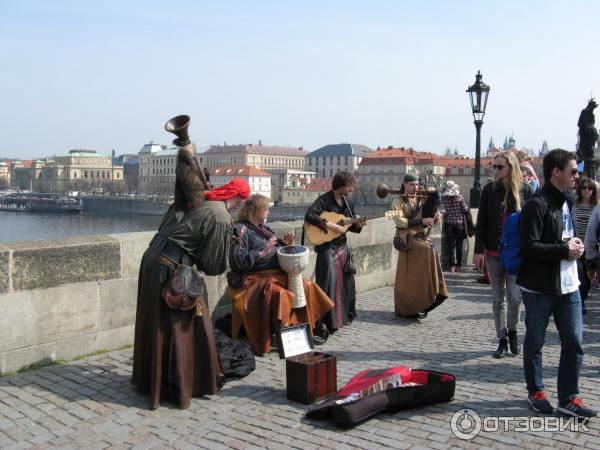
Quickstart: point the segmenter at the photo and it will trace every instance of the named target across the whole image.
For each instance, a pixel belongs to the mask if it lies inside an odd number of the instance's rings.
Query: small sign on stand
[[[308,404],[313,403],[337,393],[337,376],[336,355],[319,352],[314,352],[312,338],[309,334],[307,323],[283,328],[278,332],[279,350],[279,358],[286,358],[286,383],[287,397],[292,400]]]

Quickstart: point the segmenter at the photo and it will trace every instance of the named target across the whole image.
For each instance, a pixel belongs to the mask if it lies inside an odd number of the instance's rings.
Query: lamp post
[[[466,90],[470,97],[472,111],[474,119],[474,123],[476,128],[476,145],[475,168],[475,175],[473,187],[470,192],[470,207],[479,207],[481,192],[480,172],[481,160],[481,138],[480,133],[485,113],[488,95],[491,87],[482,82],[482,76],[479,70],[476,76],[475,83]]]

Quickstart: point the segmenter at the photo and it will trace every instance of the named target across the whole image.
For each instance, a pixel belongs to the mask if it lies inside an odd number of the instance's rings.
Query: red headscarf
[[[227,200],[239,195],[244,199],[246,199],[250,196],[251,190],[247,181],[241,178],[234,178],[229,182],[219,187],[215,188],[211,191],[207,191],[204,195],[206,200],[220,200],[222,201]]]

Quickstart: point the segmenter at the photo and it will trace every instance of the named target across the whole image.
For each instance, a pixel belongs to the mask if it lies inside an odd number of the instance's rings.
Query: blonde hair
[[[256,215],[259,211],[269,209],[269,198],[264,196],[260,194],[251,194],[245,201],[241,207],[237,214],[237,220],[249,220],[251,217]]]
[[[527,153],[523,151],[519,150],[515,150],[514,153],[517,158],[519,162],[519,163],[528,162],[532,160],[531,156]]]
[[[505,210],[508,206],[508,195],[512,196],[515,206],[516,212],[521,210],[520,192],[523,180],[523,178],[518,158],[513,151],[503,151],[496,156],[496,158],[501,158],[505,160],[510,169],[510,173],[508,177],[502,180],[505,189],[504,200]]]

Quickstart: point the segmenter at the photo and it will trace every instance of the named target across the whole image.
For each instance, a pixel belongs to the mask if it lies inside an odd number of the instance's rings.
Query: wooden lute
[[[329,242],[342,235],[328,229],[324,230],[305,221],[304,228],[305,238],[313,245],[320,245],[324,243]],[[343,233],[346,233],[352,225],[366,220],[366,217],[349,218],[341,214],[326,211],[320,214],[321,218],[333,223],[340,225],[343,229]],[[393,210],[384,212],[386,217],[390,217],[402,215],[402,211]]]

